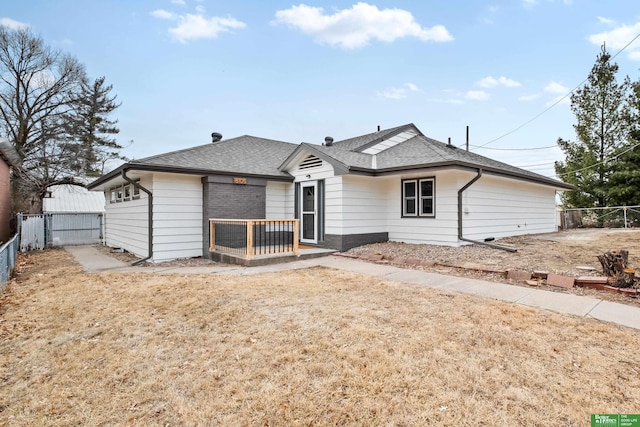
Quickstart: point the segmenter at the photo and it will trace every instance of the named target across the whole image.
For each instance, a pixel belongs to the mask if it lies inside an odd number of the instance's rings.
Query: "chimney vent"
[[[211,133],[212,143],[214,143],[221,140],[223,136],[220,133],[216,132]]]
[[[332,137],[328,136],[326,137],[325,138],[325,145],[328,146],[332,146],[333,144],[334,139]]]

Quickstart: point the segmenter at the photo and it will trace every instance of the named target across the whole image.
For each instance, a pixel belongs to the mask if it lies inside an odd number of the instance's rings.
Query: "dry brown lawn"
[[[288,426],[292,425],[423,426],[429,425],[586,426],[592,413],[637,413],[640,406],[640,332],[611,324],[421,287],[392,282],[353,273],[320,268],[247,277],[134,274],[85,274],[64,250],[53,250],[22,257],[19,277],[9,283],[0,300],[0,425],[23,426],[118,425],[159,425]]]

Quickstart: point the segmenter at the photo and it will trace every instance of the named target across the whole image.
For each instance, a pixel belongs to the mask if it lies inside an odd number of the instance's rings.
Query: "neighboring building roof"
[[[115,170],[93,182],[87,187],[91,189],[119,175],[123,169],[132,169],[197,174],[216,174],[256,176],[289,181],[293,180],[290,174],[279,169],[282,160],[291,154],[296,148],[297,144],[245,135],[238,137],[149,157],[125,163]]]
[[[97,213],[105,211],[105,197],[103,192],[90,192],[84,187],[77,185],[67,184],[49,186],[47,190],[51,192],[51,197],[45,197],[43,200],[43,212],[64,213]]]
[[[22,163],[22,160],[19,154],[6,138],[0,138],[0,156],[11,166],[16,167],[20,167]]]
[[[415,169],[446,167],[480,168],[484,171],[540,183],[564,189],[573,189],[571,185],[455,147],[424,136],[414,124],[408,124],[402,126],[349,139],[335,142],[331,145],[322,145],[302,144],[285,161],[281,166],[282,170],[304,150],[313,154],[329,162],[341,173],[359,173],[373,175],[393,173]]]

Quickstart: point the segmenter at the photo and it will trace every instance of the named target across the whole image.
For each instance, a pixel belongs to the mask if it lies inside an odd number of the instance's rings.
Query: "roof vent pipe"
[[[223,135],[217,132],[214,132],[211,134],[212,142],[213,143],[220,141],[222,139]]]
[[[466,150],[468,153],[469,149],[469,127],[467,124],[466,129]]]
[[[381,128],[381,127],[379,124],[377,127],[377,132],[380,132]]]
[[[334,139],[332,137],[328,136],[326,137],[325,138],[325,145],[328,146],[332,146],[333,144]]]

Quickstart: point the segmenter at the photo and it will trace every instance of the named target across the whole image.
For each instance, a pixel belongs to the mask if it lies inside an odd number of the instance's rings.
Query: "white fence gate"
[[[98,244],[102,242],[103,234],[103,213],[47,213],[34,215],[28,214],[18,214],[18,227],[20,235],[20,250],[24,251],[36,249],[42,249],[53,246],[91,244]]]

